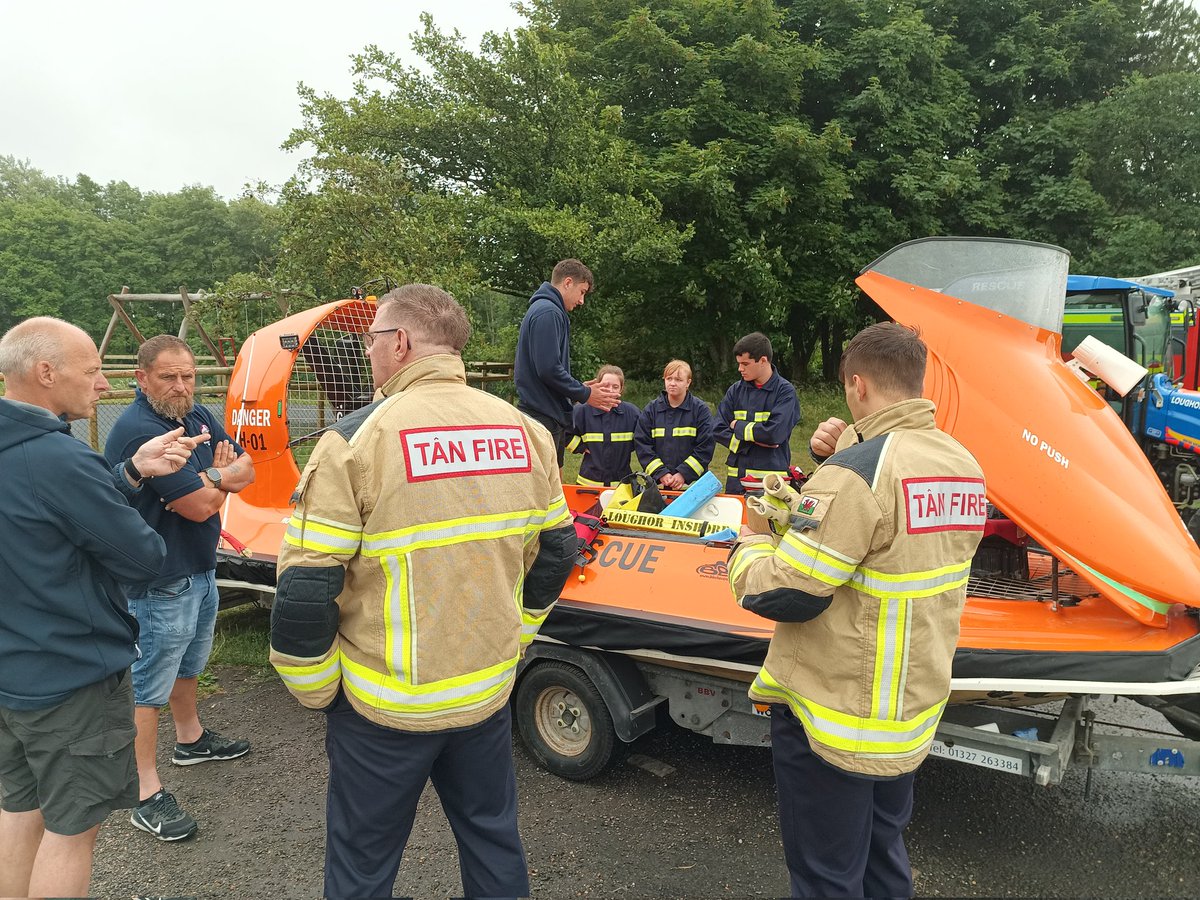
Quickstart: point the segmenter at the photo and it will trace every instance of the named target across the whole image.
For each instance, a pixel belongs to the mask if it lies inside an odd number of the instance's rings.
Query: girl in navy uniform
[[[690,393],[692,370],[688,363],[681,360],[671,360],[663,371],[664,390],[660,396],[649,403],[640,416],[635,431],[635,446],[638,458],[646,474],[658,481],[661,487],[671,490],[682,490],[705,473],[714,454],[713,417],[707,404]]]
[[[627,401],[619,401],[616,407],[608,411],[601,411],[585,404],[577,404],[573,409],[572,431],[568,436],[567,450],[584,454],[576,483],[589,486],[614,486],[631,474],[631,459],[634,446],[634,430],[640,413],[637,407]],[[613,365],[603,365],[597,372],[596,385],[613,385],[619,398],[624,386],[623,370]]]

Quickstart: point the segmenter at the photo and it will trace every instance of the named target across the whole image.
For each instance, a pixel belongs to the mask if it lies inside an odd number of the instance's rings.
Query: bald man
[[[0,503],[0,584],[5,585],[4,615],[0,619],[0,896],[87,896],[94,844],[101,823],[112,810],[136,805],[138,798],[130,665],[136,655],[137,623],[127,612],[123,585],[155,579],[166,554],[163,542],[128,503],[145,479],[179,470],[197,443],[178,431],[152,440],[115,466],[71,436],[68,421],[92,416],[101,393],[108,389],[95,345],[87,333],[61,320],[39,317],[20,323],[0,338],[0,371],[5,377],[5,395],[0,400]]]

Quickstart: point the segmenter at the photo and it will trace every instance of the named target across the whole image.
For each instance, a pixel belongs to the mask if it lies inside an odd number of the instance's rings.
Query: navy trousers
[[[912,897],[912,870],[902,836],[912,814],[913,772],[894,779],[879,780],[848,773],[823,761],[812,752],[801,723],[786,705],[771,705],[772,748],[779,803],[781,832],[789,873],[791,894],[795,897]]]
[[[469,897],[520,897],[529,895],[528,868],[517,825],[517,800],[511,741],[511,712],[507,705],[484,722],[470,728],[437,733],[403,732],[378,726],[358,715],[342,693],[327,710],[327,749],[329,769],[324,897],[331,898],[391,897],[400,862],[413,824],[418,801],[427,782],[432,781],[457,841],[464,894]]]

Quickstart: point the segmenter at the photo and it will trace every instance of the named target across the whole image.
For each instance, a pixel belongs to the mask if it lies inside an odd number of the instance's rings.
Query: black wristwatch
[[[214,487],[220,487],[222,479],[222,473],[217,467],[209,467],[204,470],[204,473],[212,483]]]
[[[124,469],[131,480],[139,483],[151,477],[142,475],[136,467],[133,461],[132,457],[125,459]]]

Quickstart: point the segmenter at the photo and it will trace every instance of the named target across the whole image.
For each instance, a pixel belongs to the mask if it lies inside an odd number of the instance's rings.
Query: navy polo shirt
[[[215,445],[224,440],[231,440],[221,425],[205,407],[196,404],[181,422],[161,416],[151,408],[143,392],[139,388],[134,402],[120,416],[110,432],[105,447],[105,457],[112,466],[130,457],[147,441],[183,425],[187,436],[211,434],[210,441],[196,447],[185,466],[177,473],[145,480],[143,488],[131,502],[154,531],[165,540],[167,555],[159,578],[145,589],[214,569],[221,524],[219,513],[202,522],[194,522],[166,508],[167,503],[205,487],[199,473],[212,465]],[[236,454],[241,455],[242,449],[235,444]]]

